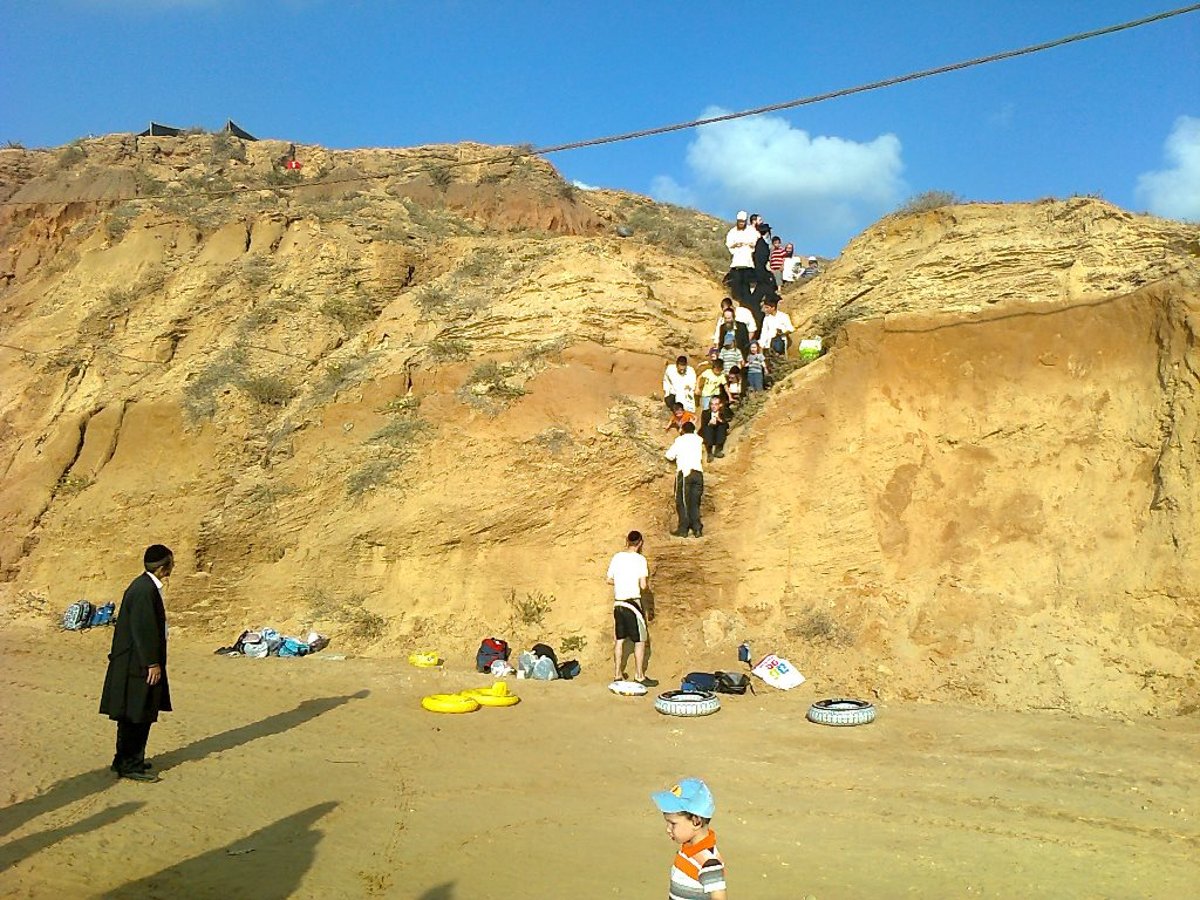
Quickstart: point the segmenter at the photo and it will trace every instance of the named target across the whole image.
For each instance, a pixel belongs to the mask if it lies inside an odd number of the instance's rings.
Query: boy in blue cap
[[[652,798],[666,820],[668,836],[680,846],[673,863],[669,891],[669,900],[727,900],[724,861],[716,846],[716,833],[708,826],[715,812],[715,802],[711,791],[701,779],[687,778],[668,790],[651,794]]]

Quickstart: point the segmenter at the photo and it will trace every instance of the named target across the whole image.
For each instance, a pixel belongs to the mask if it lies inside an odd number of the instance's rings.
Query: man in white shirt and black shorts
[[[635,680],[647,686],[655,686],[657,682],[647,677],[645,671],[645,652],[648,635],[647,621],[641,606],[641,594],[648,586],[648,564],[642,553],[643,537],[639,531],[631,531],[627,536],[625,549],[613,556],[607,571],[607,583],[614,585],[614,680],[623,680],[624,642],[629,640],[634,644]]]

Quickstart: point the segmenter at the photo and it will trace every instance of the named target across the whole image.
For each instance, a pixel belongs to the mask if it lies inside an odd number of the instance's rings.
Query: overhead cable
[[[1063,46],[1141,27],[1200,10],[1200,2],[1149,16],[1016,49],[971,59],[864,84],[745,110],[612,135],[553,145],[505,150],[490,157],[436,163],[439,169],[451,169],[469,165],[484,165],[532,156],[538,156],[639,139],[774,112],[797,108],[847,96],[873,91],[917,80],[1037,53]],[[50,203],[117,203],[174,198],[199,197],[211,198],[268,190],[280,192],[303,188],[313,188],[399,177],[420,171],[421,167],[411,166],[394,172],[359,174],[332,179],[279,185],[236,186],[232,188],[153,195],[48,201],[0,201],[0,206],[23,206]]]

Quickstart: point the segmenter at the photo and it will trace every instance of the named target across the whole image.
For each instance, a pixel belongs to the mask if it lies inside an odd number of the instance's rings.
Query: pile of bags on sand
[[[520,652],[516,669],[508,662],[511,652],[507,641],[494,637],[488,637],[482,641],[476,657],[476,669],[480,672],[486,672],[498,677],[514,674],[520,679],[543,680],[572,679],[581,673],[581,666],[575,659],[559,663],[556,652],[549,646],[543,643],[536,644],[529,650]]]
[[[287,657],[301,657],[320,651],[329,645],[329,638],[314,631],[303,638],[282,635],[274,628],[264,627],[254,631],[243,631],[233,645],[216,649],[215,654],[231,657],[244,656],[254,658],[261,658],[270,656]]]

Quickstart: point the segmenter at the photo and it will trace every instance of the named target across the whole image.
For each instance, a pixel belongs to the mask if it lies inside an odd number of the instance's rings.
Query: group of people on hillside
[[[753,312],[755,319],[761,323],[763,307],[768,296],[778,295],[785,280],[809,278],[817,274],[817,257],[809,256],[802,267],[794,265],[794,245],[782,243],[781,238],[772,234],[771,226],[757,213],[749,214],[740,210],[736,215],[734,226],[726,234],[726,247],[731,256],[730,267],[725,280],[733,297]]]
[[[682,354],[664,370],[662,389],[669,417],[664,430],[680,432],[666,452],[666,458],[676,463],[675,500],[678,522],[674,537],[703,536],[700,506],[703,494],[703,464],[724,456],[724,447],[734,412],[748,397],[767,388],[771,374],[772,357],[786,356],[795,329],[789,315],[781,309],[780,281],[772,273],[767,239],[771,227],[741,211],[725,239],[732,260],[727,280],[733,296],[724,297],[704,366],[698,372]]]

